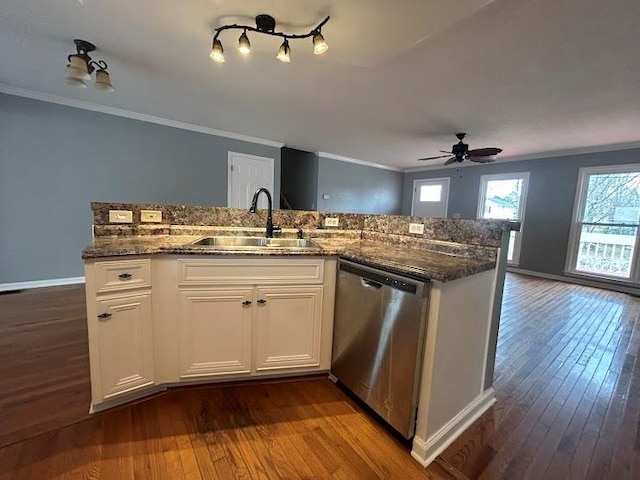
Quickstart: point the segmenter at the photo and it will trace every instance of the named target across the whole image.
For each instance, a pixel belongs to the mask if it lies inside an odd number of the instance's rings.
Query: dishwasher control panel
[[[358,275],[360,275],[369,282],[377,283],[381,285],[385,285],[398,290],[413,294],[419,294],[418,288],[426,282],[417,280],[414,282],[410,279],[393,276],[386,272],[367,267],[363,265],[355,265],[342,261],[341,261],[338,269]]]

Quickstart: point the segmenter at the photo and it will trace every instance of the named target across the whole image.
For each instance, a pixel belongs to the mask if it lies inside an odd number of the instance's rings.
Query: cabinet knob
[[[260,299],[256,302],[259,304],[263,305],[267,303],[267,300],[263,299]]]
[[[107,319],[111,317],[113,315],[110,313],[103,313],[96,316],[100,319]]]
[[[122,273],[117,276],[122,280],[127,280],[131,278],[132,276],[132,274],[128,273]]]
[[[242,302],[242,305],[245,306],[249,306],[253,303],[251,301],[247,300],[246,300]]]

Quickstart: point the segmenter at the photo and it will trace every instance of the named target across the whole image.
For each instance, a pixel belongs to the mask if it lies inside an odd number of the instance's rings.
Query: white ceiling
[[[167,0],[34,0],[17,2],[6,0],[0,5],[0,82],[6,85],[285,143],[289,146],[343,156],[401,168],[441,165],[441,161],[417,163],[416,158],[435,155],[455,142],[454,132],[466,130],[471,148],[495,146],[504,148],[502,159],[620,146],[640,145],[640,6],[639,0],[325,0],[268,1],[196,0],[179,2]],[[323,56],[312,55],[310,40],[291,41],[292,63],[284,64],[275,59],[279,39],[249,33],[254,53],[243,59],[234,51],[239,31],[226,31],[221,36],[228,62],[218,65],[208,58],[213,29],[222,24],[249,21],[258,13],[270,13],[287,32],[308,31],[328,14],[332,18],[322,31],[331,49]],[[94,58],[105,58],[117,91],[111,95],[92,88],[81,90],[64,85],[63,73],[67,55],[73,51],[72,38],[83,38],[99,45]]]

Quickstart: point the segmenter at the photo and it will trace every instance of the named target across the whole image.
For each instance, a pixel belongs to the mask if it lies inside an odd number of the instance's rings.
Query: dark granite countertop
[[[169,254],[192,255],[243,256],[336,256],[375,267],[388,269],[397,273],[409,274],[414,277],[445,282],[472,275],[495,268],[495,259],[482,259],[424,249],[409,248],[401,245],[379,241],[371,241],[349,238],[311,238],[321,247],[308,249],[264,248],[249,251],[240,249],[219,249],[189,244],[201,236],[185,235],[151,235],[147,236],[97,237],[82,251],[82,259],[92,259],[116,256]]]

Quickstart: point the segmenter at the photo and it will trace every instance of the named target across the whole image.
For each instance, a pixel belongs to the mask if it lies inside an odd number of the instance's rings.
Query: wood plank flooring
[[[637,359],[640,348],[640,299],[627,295],[509,273],[506,284],[497,354],[495,387],[497,403],[442,455],[448,462],[469,478],[493,479],[640,479],[640,363]]]
[[[425,470],[410,458],[408,450],[339,389],[325,379],[180,388],[147,401],[88,416],[89,383],[83,286],[29,290],[16,295],[0,295],[0,446],[0,478],[222,478],[288,478],[579,479],[640,479],[640,324],[640,300],[623,294],[509,274],[506,283],[496,365],[496,405],[464,433],[438,460]]]

